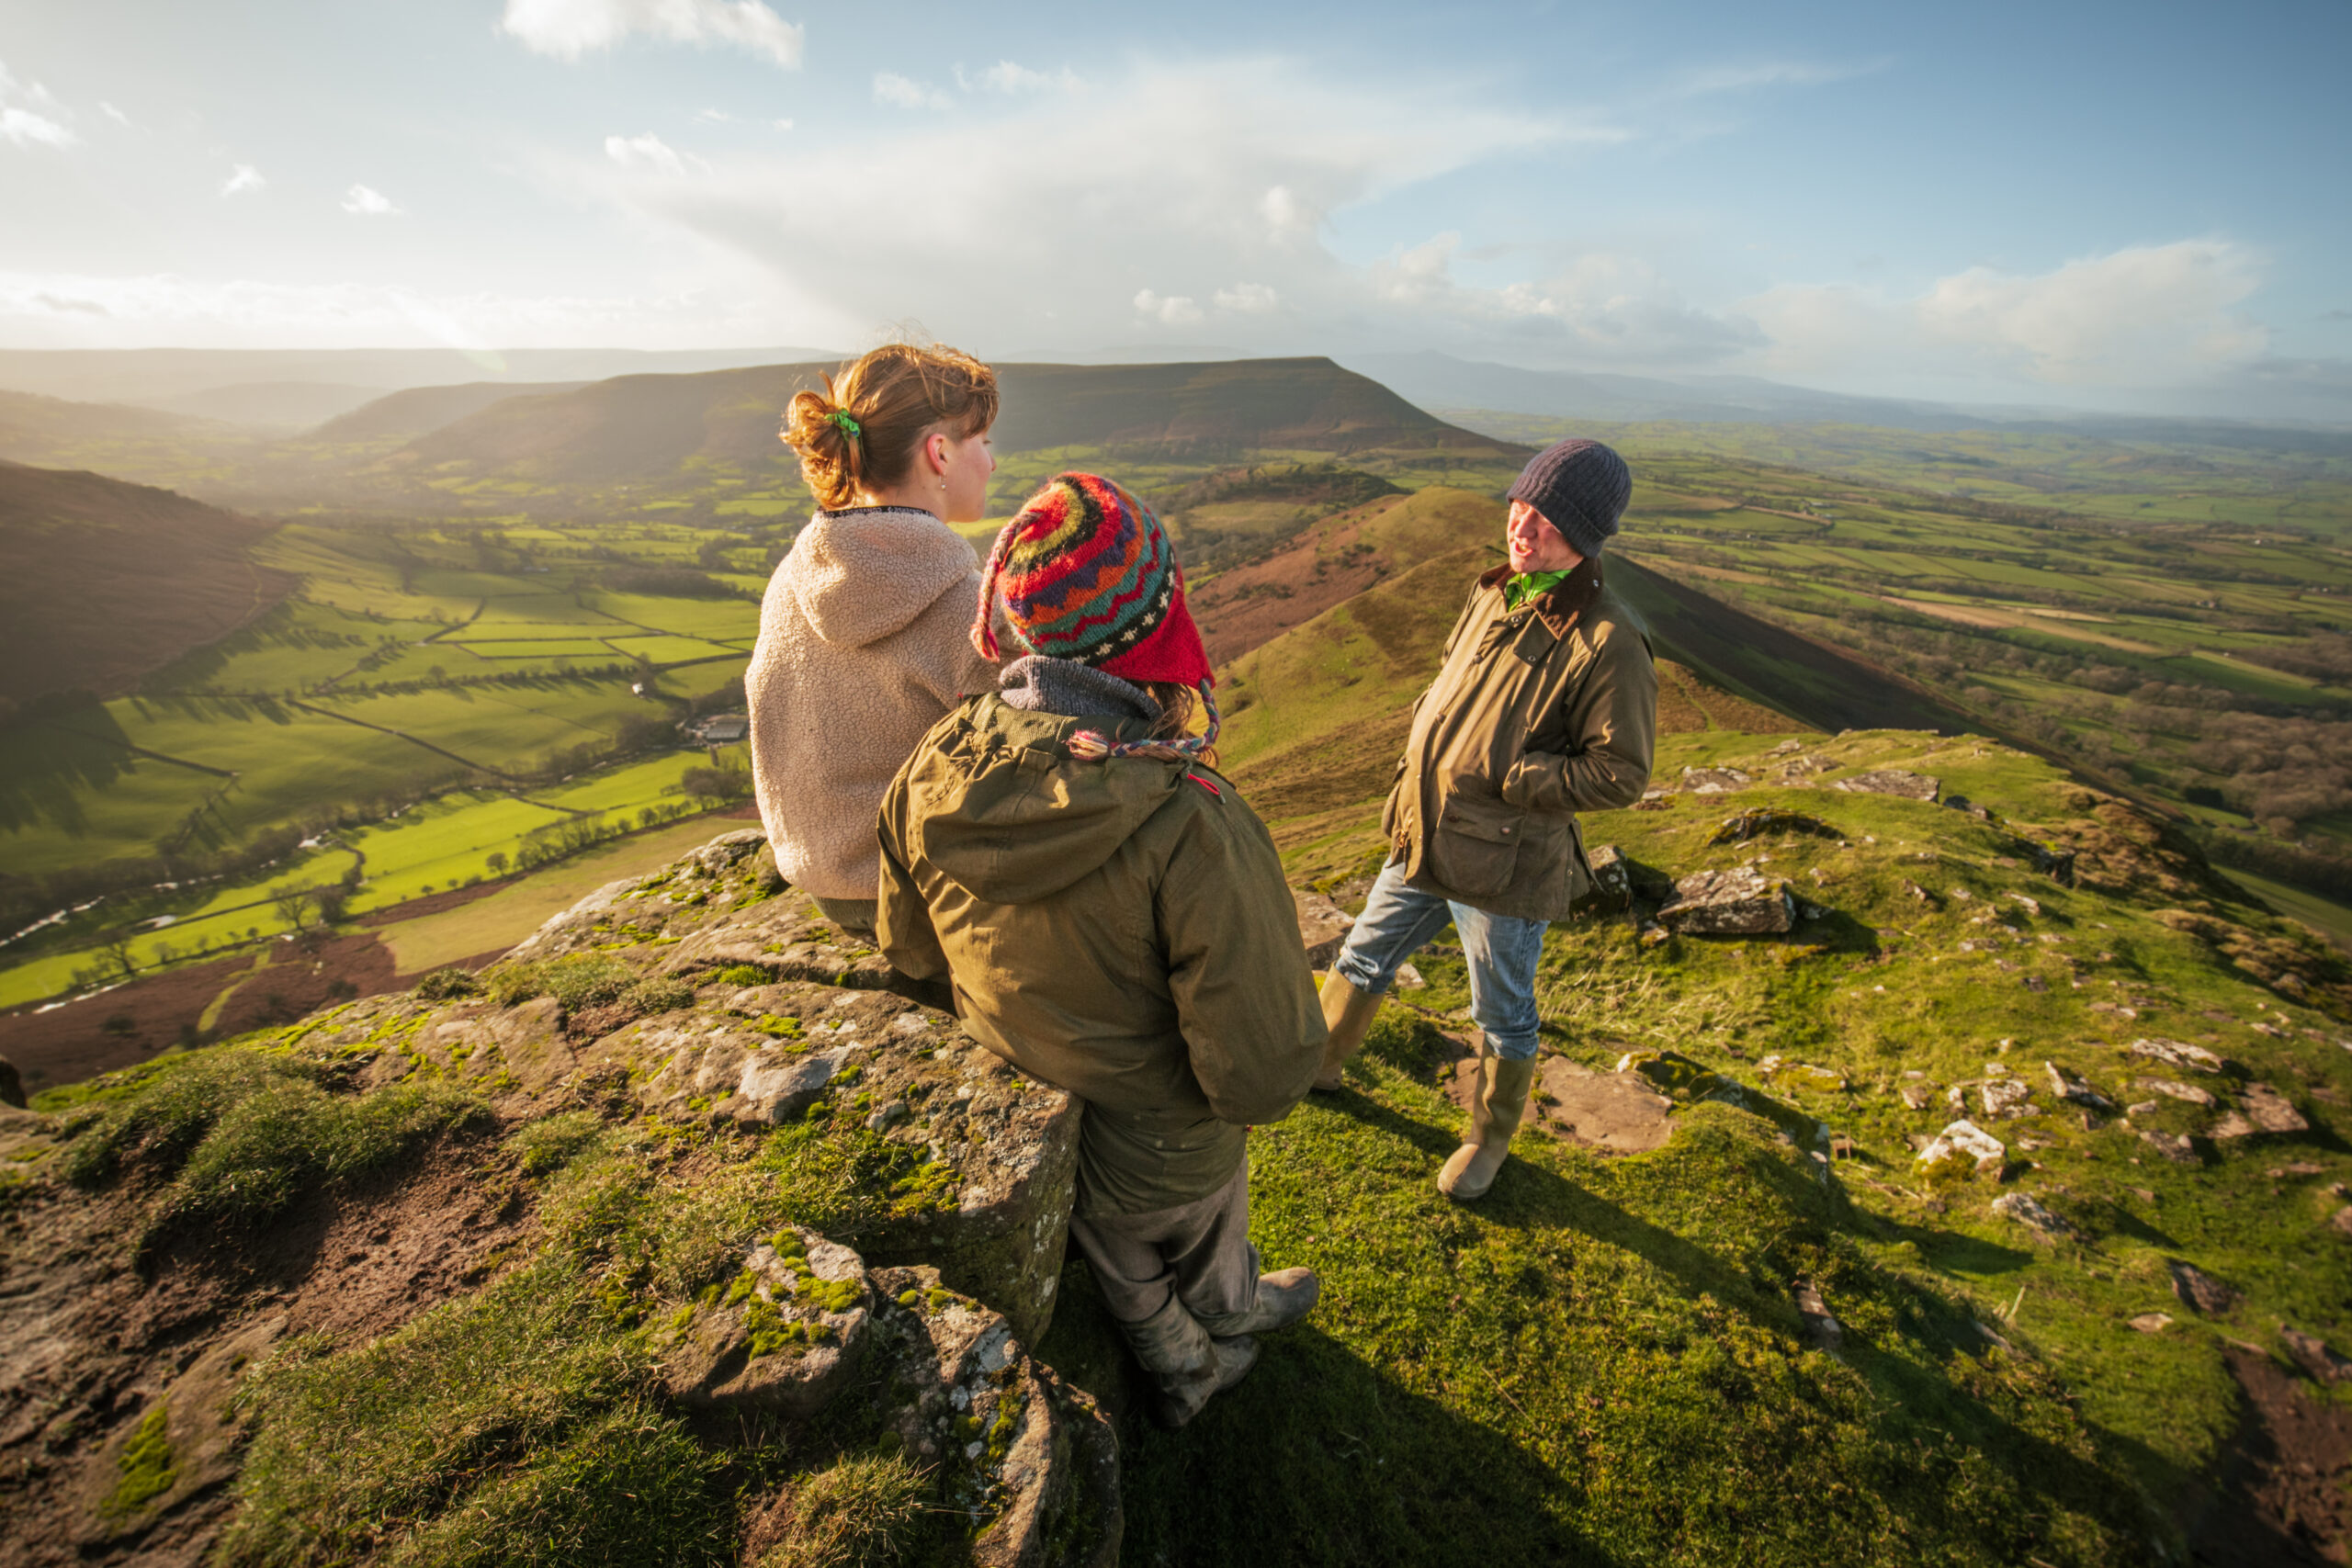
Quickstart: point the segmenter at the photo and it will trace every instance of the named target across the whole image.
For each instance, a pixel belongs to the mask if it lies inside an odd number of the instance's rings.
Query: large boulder
[[[819,1415],[855,1375],[867,1345],[870,1293],[866,1269],[857,1253],[805,1228],[792,1227],[753,1246],[733,1280],[709,1288],[672,1329],[673,1340],[662,1369],[669,1393],[688,1405],[730,1411],[766,1412],[802,1421]]]
[[[548,922],[490,976],[560,973],[565,964],[617,964],[660,983],[641,992],[658,1010],[629,1018],[627,1004],[566,1012],[552,994],[502,1008],[484,996],[435,1003],[412,995],[374,998],[315,1017],[305,1029],[356,1065],[370,1086],[416,1074],[450,1078],[499,1098],[508,1114],[524,1117],[587,1091],[625,1094],[643,1113],[753,1133],[808,1123],[849,1152],[867,1138],[883,1140],[892,1183],[848,1241],[876,1267],[921,1261],[1005,1315],[1025,1339],[1041,1335],[1052,1313],[1074,1200],[1080,1103],[1061,1090],[1026,1079],[976,1042],[956,1019],[905,994],[912,987],[876,953],[843,934],[797,889],[763,893],[756,830],[724,835],[661,873],[606,885]]]
[[[1889,795],[1926,802],[1935,802],[1939,793],[1939,780],[1901,769],[1878,769],[1833,782],[1829,787],[1843,792]]]
[[[890,1423],[906,1453],[932,1475],[943,1506],[975,1522],[968,1554],[980,1568],[1039,1568],[1047,1562],[1079,1568],[1116,1563],[1122,1525],[1115,1435],[1095,1402],[1028,1357],[1023,1342],[1001,1315],[942,1287],[937,1270],[919,1266],[876,1271],[876,1351],[894,1406]]]

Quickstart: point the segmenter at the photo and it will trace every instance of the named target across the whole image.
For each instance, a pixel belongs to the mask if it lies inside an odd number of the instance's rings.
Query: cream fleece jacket
[[[760,637],[745,677],[757,803],[782,875],[812,894],[829,898],[874,899],[879,888],[878,810],[888,785],[927,731],[964,696],[997,689],[996,666],[977,653],[968,637],[978,598],[979,574],[972,547],[931,513],[912,509],[876,508],[815,513],[775,573],[763,600]]]

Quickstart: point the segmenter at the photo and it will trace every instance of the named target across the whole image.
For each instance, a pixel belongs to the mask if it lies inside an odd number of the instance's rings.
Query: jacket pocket
[[[1451,794],[1443,801],[1440,819],[1428,845],[1428,863],[1435,880],[1450,891],[1471,897],[1497,894],[1510,886],[1520,852],[1524,822],[1521,811],[1489,797]]]

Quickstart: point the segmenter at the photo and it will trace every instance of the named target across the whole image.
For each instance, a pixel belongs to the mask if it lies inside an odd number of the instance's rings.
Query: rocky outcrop
[[[941,1287],[937,1270],[919,1266],[877,1271],[876,1353],[895,1404],[893,1430],[907,1452],[933,1472],[944,1506],[984,1523],[969,1543],[971,1560],[983,1568],[1035,1568],[1048,1563],[1100,1568],[1116,1562],[1121,1523],[1115,1437],[1095,1401],[1028,1358],[1004,1317]]]
[[[406,995],[373,998],[319,1016],[306,1030],[362,1067],[370,1087],[422,1074],[479,1088],[516,1117],[593,1085],[625,1095],[641,1113],[664,1121],[758,1131],[808,1122],[833,1139],[880,1138],[895,1178],[887,1198],[847,1240],[878,1266],[922,1261],[938,1269],[950,1286],[988,1302],[1033,1341],[1050,1319],[1073,1198],[1080,1104],[1060,1090],[1022,1078],[943,1012],[902,993],[908,985],[876,951],[843,935],[797,890],[765,893],[758,832],[725,834],[661,873],[611,883],[551,919],[486,977],[492,994],[437,1003]],[[566,1011],[564,976],[599,963],[675,981],[643,993],[672,1006],[631,1019],[624,1002]],[[545,985],[558,992],[499,1005],[499,987]],[[816,1116],[847,1104],[858,1116]]]
[[[858,1254],[806,1228],[793,1227],[754,1246],[732,1280],[712,1285],[671,1329],[674,1339],[662,1368],[671,1396],[688,1405],[807,1420],[820,1413],[854,1376],[867,1349],[870,1293],[866,1270]]]
[[[1754,935],[1785,933],[1793,928],[1796,918],[1795,899],[1790,885],[1784,879],[1768,878],[1749,866],[1702,872],[1680,878],[1675,885],[1675,898],[1657,911],[1657,921],[1669,931],[1696,935]]]
[[[1924,802],[1934,802],[1938,797],[1940,787],[1938,779],[1900,769],[1878,769],[1835,781],[1829,787],[1843,792],[1889,795]]]

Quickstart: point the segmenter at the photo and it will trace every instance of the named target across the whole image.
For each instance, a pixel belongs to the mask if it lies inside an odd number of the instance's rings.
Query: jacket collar
[[[1564,637],[1600,592],[1604,581],[1600,558],[1589,557],[1550,589],[1528,603],[1555,638]],[[1480,590],[1497,588],[1513,574],[1507,564],[1491,569],[1477,579]]]

